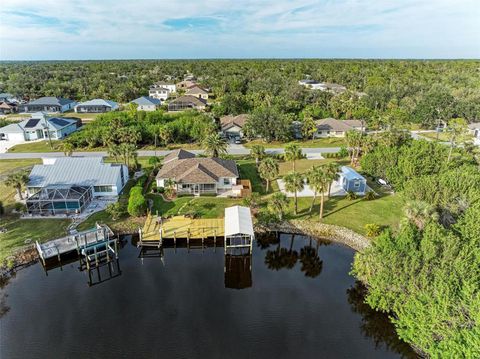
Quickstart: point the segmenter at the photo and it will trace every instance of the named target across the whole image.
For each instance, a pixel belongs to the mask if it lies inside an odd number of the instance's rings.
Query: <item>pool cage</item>
[[[47,187],[43,188],[38,192],[31,196],[26,200],[27,212],[33,215],[50,215],[79,213],[82,212],[91,201],[93,196],[93,190],[92,186],[68,186],[66,187]]]

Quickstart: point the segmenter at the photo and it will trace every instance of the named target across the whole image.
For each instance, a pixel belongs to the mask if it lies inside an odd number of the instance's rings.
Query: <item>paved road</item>
[[[61,157],[65,155],[61,152],[40,152],[38,153],[0,153],[0,159],[22,159],[33,158],[56,157]],[[318,155],[322,153],[335,153],[339,151],[341,147],[333,147],[331,148],[302,148],[302,150],[307,156]],[[138,155],[143,157],[144,156],[148,157],[156,155],[159,156],[164,156],[173,151],[150,151],[139,150]],[[100,157],[108,156],[107,152],[102,152],[74,152],[73,155],[76,156],[91,157],[102,156]],[[249,149],[243,147],[239,148],[235,147],[228,147],[228,153],[234,155],[242,155],[249,154]],[[266,150],[265,152],[275,154],[284,152],[283,148],[271,148]],[[203,152],[203,150],[189,150],[189,152],[199,154]]]

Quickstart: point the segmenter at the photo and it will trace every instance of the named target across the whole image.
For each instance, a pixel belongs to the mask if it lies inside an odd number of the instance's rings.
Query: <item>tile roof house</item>
[[[15,123],[0,128],[0,140],[10,141],[19,143],[43,139],[47,139],[56,140],[63,138],[77,130],[78,126],[78,119],[51,117],[42,112],[32,114],[32,118]]]
[[[234,138],[238,136],[243,138],[243,128],[245,124],[248,119],[248,114],[239,114],[241,115],[233,116],[229,115],[221,117],[220,120],[221,130],[226,137],[230,138]]]
[[[332,118],[325,118],[327,119],[316,120],[315,123],[317,127],[317,132],[314,137],[344,137],[346,132],[353,130],[364,131],[364,126],[362,125],[362,121],[356,120],[339,120]]]
[[[1,101],[0,104],[0,113],[4,114],[8,114],[17,112],[18,108],[18,106],[15,102]]]
[[[21,106],[24,112],[36,112],[40,111],[51,112],[64,112],[73,109],[76,104],[76,102],[72,100],[58,97],[42,97],[35,100],[29,102]]]
[[[196,85],[197,84],[196,81],[187,79],[186,79],[182,81],[177,83],[176,86],[177,89],[181,90],[185,90],[191,87]]]
[[[143,96],[131,101],[130,103],[134,103],[138,105],[137,110],[144,111],[155,111],[161,104],[161,100],[151,97]]]
[[[190,87],[186,90],[185,95],[189,95],[194,96],[198,98],[206,100],[209,98],[209,94],[207,90],[197,85],[195,85]]]
[[[165,187],[165,180],[173,180],[175,184],[175,188],[178,194],[186,194],[199,195],[205,193],[221,194],[227,191],[231,191],[233,186],[237,185],[237,179],[239,175],[235,161],[217,158],[209,158],[197,157],[192,153],[181,149],[173,152],[166,156],[164,160],[163,165],[156,177],[156,182],[158,187]]]
[[[113,111],[119,109],[118,103],[108,100],[98,99],[91,100],[79,103],[74,107],[75,112],[80,113],[101,113]]]
[[[205,109],[207,104],[205,100],[194,96],[189,95],[185,95],[177,98],[171,101],[168,105],[168,111],[181,111],[190,109],[203,110]]]

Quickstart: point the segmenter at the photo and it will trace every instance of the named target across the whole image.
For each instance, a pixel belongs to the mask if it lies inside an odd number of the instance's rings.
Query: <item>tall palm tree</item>
[[[24,171],[19,171],[21,172],[16,172],[11,174],[6,177],[5,183],[6,185],[15,189],[20,199],[23,200],[22,189],[27,183],[28,183],[29,179],[28,173]]]
[[[285,149],[284,158],[287,161],[292,161],[292,167],[294,173],[295,171],[295,161],[304,157],[301,148],[296,144],[292,143],[285,145]]]
[[[172,138],[172,132],[170,128],[165,126],[163,126],[159,128],[159,137],[165,146],[167,146],[171,140]]]
[[[261,178],[267,181],[266,192],[270,191],[269,190],[270,181],[275,179],[278,176],[279,172],[279,168],[278,161],[271,157],[265,157],[260,163],[258,167],[258,171]]]
[[[422,201],[414,200],[407,202],[404,208],[404,212],[407,220],[411,222],[421,230],[422,230],[429,221],[436,221],[439,219],[439,215],[434,206]]]
[[[288,205],[288,201],[287,197],[284,193],[280,192],[276,192],[269,198],[267,206],[268,210],[274,214],[280,221],[282,221],[286,209]]]
[[[62,150],[65,156],[70,157],[73,153],[73,151],[74,147],[72,143],[65,141],[62,144]]]
[[[358,157],[359,156],[363,138],[363,134],[359,131],[355,130],[351,130],[346,132],[345,137],[347,142],[347,146],[348,146],[351,152],[351,165],[354,165],[355,161]]]
[[[117,161],[118,163],[118,159],[121,155],[121,151],[119,145],[115,144],[116,143],[111,143],[108,147],[108,152],[107,152],[110,157],[114,157],[116,163]]]
[[[325,192],[328,191],[329,185],[331,183],[330,178],[328,174],[326,166],[313,166],[308,172],[307,176],[309,185],[314,191],[314,195],[310,209],[310,213],[312,211],[314,203],[316,198],[316,194],[320,193],[321,198],[320,209],[320,214],[319,212],[320,221],[323,217],[323,213]]]
[[[328,196],[330,199],[331,193],[331,189],[333,181],[337,181],[339,179],[340,175],[339,176],[340,167],[337,162],[332,162],[325,165],[326,167],[326,172],[329,178],[328,192]]]
[[[164,182],[165,195],[170,198],[174,195],[175,191],[176,183],[173,179],[166,179]]]
[[[256,165],[258,166],[261,159],[262,160],[265,156],[266,155],[264,146],[260,145],[256,144],[258,145],[253,145],[250,150],[250,154],[255,158]]]
[[[304,180],[303,176],[299,173],[295,172],[291,172],[286,175],[285,175],[283,179],[285,183],[285,187],[286,191],[293,193],[294,193],[294,213],[296,216],[298,212],[298,208],[297,193],[298,191],[302,191],[304,188]]]
[[[218,133],[213,133],[204,138],[203,145],[205,149],[205,152],[212,157],[219,157],[220,154],[223,154],[227,152],[227,143],[225,139],[221,137]]]

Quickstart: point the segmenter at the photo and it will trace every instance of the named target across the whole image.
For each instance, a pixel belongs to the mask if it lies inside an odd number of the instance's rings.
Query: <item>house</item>
[[[221,130],[224,135],[228,138],[234,138],[238,137],[243,138],[243,128],[248,118],[248,114],[240,114],[242,115],[233,116],[229,115],[221,117],[220,120]]]
[[[338,181],[343,189],[347,192],[352,191],[356,193],[361,195],[365,194],[367,190],[367,186],[366,179],[358,173],[353,169],[347,166],[342,166],[341,169],[340,176]]]
[[[0,93],[0,102],[18,102],[18,101],[15,96],[9,93]]]
[[[155,111],[161,104],[161,100],[152,97],[142,96],[130,102],[138,105],[137,110],[144,111]]]
[[[189,95],[185,95],[177,98],[171,101],[168,105],[168,111],[181,111],[190,109],[203,110],[206,108],[206,100],[198,98],[194,96]]]
[[[196,83],[194,80],[190,80],[186,79],[176,84],[176,88],[180,90],[187,90],[187,89],[196,85]]]
[[[362,132],[364,128],[361,120],[339,120],[332,118],[325,118],[327,119],[316,120],[315,123],[317,127],[317,133],[313,136],[317,137],[345,137],[346,132],[353,130],[362,130]]]
[[[195,157],[195,154],[180,149],[171,153],[164,158],[163,165],[156,177],[157,187],[164,188],[167,180],[173,180],[177,194],[187,194],[198,195],[206,193],[220,194],[228,191],[232,191],[232,188],[237,185],[237,180],[239,173],[235,161],[217,158],[207,158]]]
[[[27,193],[28,197],[26,201],[27,211],[32,214],[80,213],[89,204],[92,199],[97,197],[116,199],[128,181],[128,169],[126,165],[120,164],[104,163],[102,157],[62,157],[60,158],[43,158],[43,164],[34,166],[29,176],[29,181],[27,185]]]
[[[78,122],[76,119],[51,117],[42,112],[32,114],[32,118],[15,123],[10,124],[4,127],[0,128],[0,140],[10,141],[19,143],[24,142],[45,139],[57,140],[63,138],[77,130],[78,126]]]
[[[321,82],[320,82],[313,80],[307,79],[302,80],[298,81],[298,84],[305,87],[313,90],[317,90],[329,92],[336,94],[339,94],[344,92],[347,90],[345,86],[333,83]]]
[[[116,102],[108,100],[100,99],[94,99],[89,101],[78,103],[74,108],[75,112],[80,113],[101,113],[113,111],[118,110],[119,106]]]
[[[163,101],[167,99],[170,95],[171,93],[175,93],[176,91],[176,85],[172,83],[169,83],[164,81],[160,81],[152,85],[149,90],[149,96]]]
[[[3,114],[9,114],[14,113],[18,111],[18,105],[14,102],[3,101],[1,102],[0,103],[0,113]]]
[[[478,123],[472,123],[468,125],[469,132],[471,133],[473,137],[473,141],[475,145],[479,145],[480,147],[480,122],[476,122]]]
[[[194,96],[201,99],[207,100],[209,96],[209,94],[207,90],[197,85],[193,85],[195,86],[190,87],[186,90],[185,95],[189,95]]]
[[[176,91],[176,85],[173,83],[168,82],[164,81],[160,81],[158,82],[157,82],[153,85],[150,87],[163,88],[168,89],[169,93],[175,93]]]
[[[58,97],[42,97],[35,100],[29,102],[21,106],[24,112],[36,112],[41,111],[53,113],[51,112],[64,112],[73,109],[76,104],[76,102],[72,100]]]

